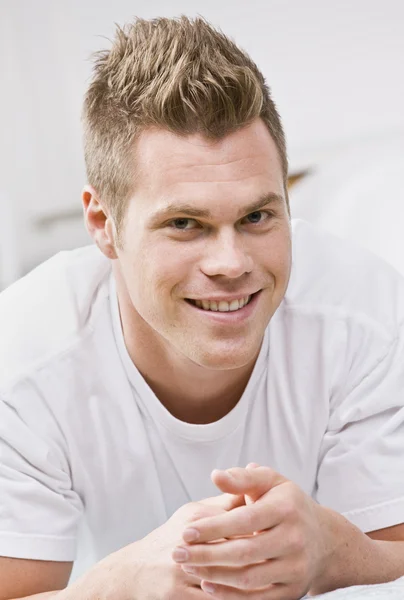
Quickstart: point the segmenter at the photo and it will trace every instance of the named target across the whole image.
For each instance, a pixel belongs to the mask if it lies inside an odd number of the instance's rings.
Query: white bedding
[[[404,577],[402,577],[395,581],[387,583],[374,585],[355,586],[338,590],[314,597],[318,600],[380,600],[404,600]]]

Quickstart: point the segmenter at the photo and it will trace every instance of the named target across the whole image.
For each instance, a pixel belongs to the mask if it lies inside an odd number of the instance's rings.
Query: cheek
[[[187,282],[191,277],[193,261],[191,252],[187,251],[185,246],[182,248],[170,243],[155,243],[145,245],[144,244],[137,258],[138,269],[136,263],[134,266],[134,276],[138,281],[142,288],[147,290],[147,293],[152,303],[175,294],[177,290],[183,289]]]
[[[270,254],[273,266],[274,272],[279,278],[288,278],[289,276],[291,265],[291,239],[289,226],[285,225],[282,229],[275,233],[271,241]]]
[[[282,230],[277,231],[272,231],[267,237],[264,244],[261,244],[259,250],[260,264],[266,271],[271,273],[276,279],[281,281],[289,277],[289,275],[291,264],[291,250],[290,237]]]
[[[278,256],[275,256],[278,276],[284,278],[289,278],[291,266],[291,249],[290,245],[285,242],[283,248],[279,252]]]

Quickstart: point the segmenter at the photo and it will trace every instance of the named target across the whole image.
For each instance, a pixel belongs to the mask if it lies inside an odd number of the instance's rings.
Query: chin
[[[195,363],[202,367],[214,370],[227,370],[238,369],[243,367],[255,360],[258,354],[260,345],[256,346],[251,344],[247,348],[245,343],[242,348],[220,348],[214,349],[211,344],[207,344],[205,348],[200,343],[197,350],[188,354],[189,358]]]

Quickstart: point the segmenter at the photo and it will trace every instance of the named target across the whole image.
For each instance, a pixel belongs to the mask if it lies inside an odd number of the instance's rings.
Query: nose
[[[231,231],[224,231],[208,241],[205,253],[201,263],[201,269],[205,275],[212,277],[221,275],[234,279],[252,271],[253,267],[253,261],[245,245],[242,235],[232,229]]]

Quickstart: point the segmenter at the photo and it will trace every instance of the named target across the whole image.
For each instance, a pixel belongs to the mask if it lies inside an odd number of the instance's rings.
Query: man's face
[[[138,174],[135,192],[129,203],[122,230],[121,243],[116,266],[125,289],[125,303],[129,304],[132,328],[140,327],[171,351],[180,354],[201,366],[218,370],[242,367],[255,359],[261,344],[265,328],[284,296],[290,274],[291,260],[290,224],[285,198],[281,166],[276,147],[263,122],[258,118],[254,123],[218,142],[210,142],[200,135],[181,137],[160,129],[153,129],[143,132],[136,144],[136,161]]]

